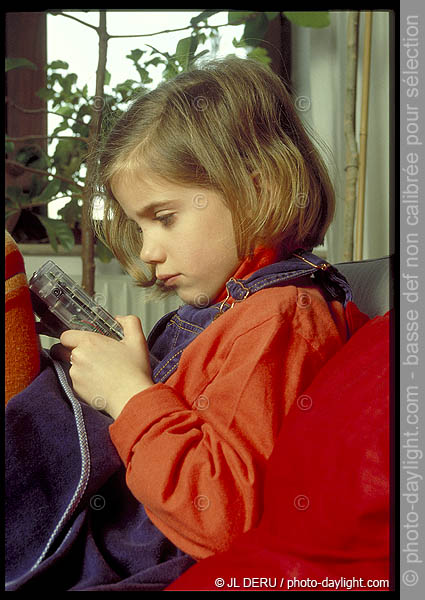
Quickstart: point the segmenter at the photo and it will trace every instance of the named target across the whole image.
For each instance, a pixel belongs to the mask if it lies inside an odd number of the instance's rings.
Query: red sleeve
[[[157,384],[132,398],[110,429],[111,438],[127,468],[127,484],[138,500],[143,503],[149,517],[178,547],[198,559],[226,549],[236,536],[252,527],[258,521],[262,508],[263,481],[266,462],[271,453],[284,416],[324,363],[342,342],[335,327],[329,344],[314,350],[309,340],[294,331],[296,307],[293,302],[291,315],[275,314],[235,338],[215,377],[204,385],[196,402],[179,394],[171,385]],[[320,310],[314,327],[309,325],[310,330],[333,326],[324,324]],[[202,373],[188,371],[183,374],[196,380],[202,379]],[[184,352],[196,352],[196,339]]]

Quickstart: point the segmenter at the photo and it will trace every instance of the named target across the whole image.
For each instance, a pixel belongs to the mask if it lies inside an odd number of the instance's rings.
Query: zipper
[[[80,478],[72,498],[49,538],[42,552],[37,560],[27,573],[13,581],[6,582],[6,587],[12,585],[36,569],[46,557],[56,538],[66,523],[75,511],[83,496],[89,480],[90,474],[90,454],[87,435],[81,405],[74,395],[72,388],[69,384],[63,368],[60,363],[50,358],[49,354],[44,350],[45,354],[53,364],[60,383],[64,392],[72,405],[78,435],[81,457],[81,469]]]

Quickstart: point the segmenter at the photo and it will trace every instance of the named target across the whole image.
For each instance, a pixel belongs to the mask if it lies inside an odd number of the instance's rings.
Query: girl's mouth
[[[173,275],[166,275],[158,276],[158,280],[162,283],[160,284],[164,286],[169,286],[173,285],[176,281],[180,274],[175,274]]]

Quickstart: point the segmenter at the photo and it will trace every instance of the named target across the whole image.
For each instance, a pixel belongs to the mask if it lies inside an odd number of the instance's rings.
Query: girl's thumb
[[[122,327],[124,335],[124,339],[130,339],[144,337],[142,326],[140,318],[134,315],[129,315],[127,316],[115,316],[115,318]]]

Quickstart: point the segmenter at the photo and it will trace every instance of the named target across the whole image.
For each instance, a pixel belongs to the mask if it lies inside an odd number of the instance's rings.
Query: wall
[[[348,12],[331,12],[331,27],[320,29],[292,27],[292,75],[296,96],[309,99],[299,103],[301,116],[307,124],[313,128],[331,150],[330,164],[337,195],[337,209],[336,216],[327,236],[328,259],[334,262],[343,261],[343,220],[345,149],[343,125],[345,90],[346,36]],[[363,259],[385,256],[393,251],[390,229],[390,210],[393,195],[390,183],[391,171],[392,149],[390,145],[392,124],[391,102],[395,102],[391,95],[391,12],[373,11],[372,42],[370,87],[365,205],[365,221]],[[360,19],[356,125],[359,129],[361,99],[364,13]]]

